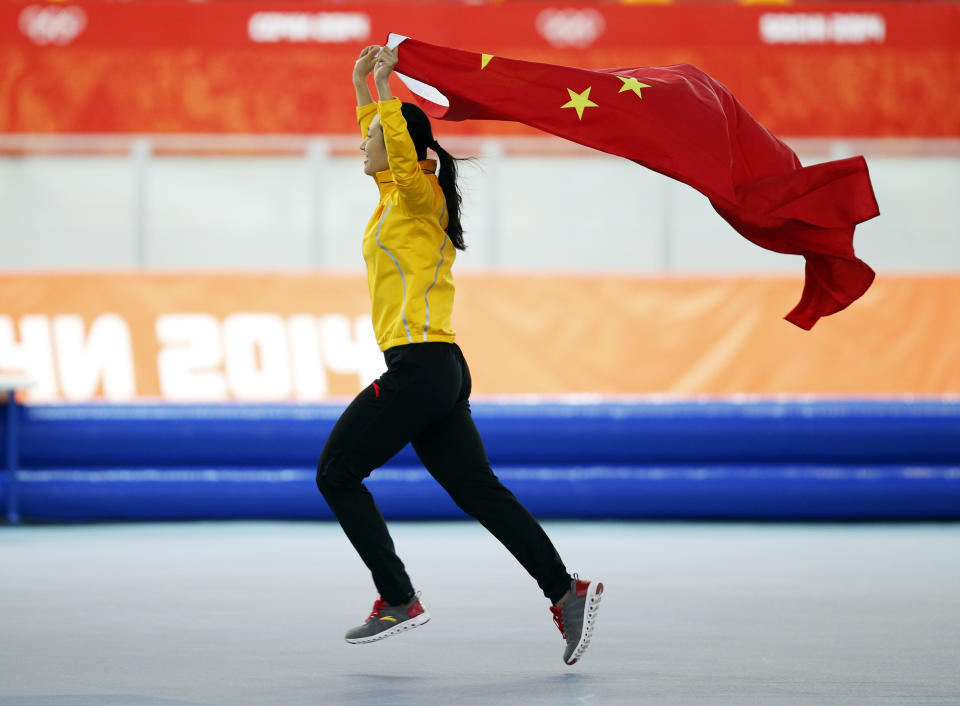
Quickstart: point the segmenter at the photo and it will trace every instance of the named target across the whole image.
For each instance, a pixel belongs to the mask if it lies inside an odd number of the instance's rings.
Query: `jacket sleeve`
[[[362,138],[366,139],[368,134],[369,126],[377,112],[377,107],[375,103],[371,103],[364,106],[357,107],[357,117],[360,128]]]
[[[434,210],[435,194],[432,184],[423,172],[418,162],[415,147],[407,129],[407,124],[401,112],[402,100],[394,99],[377,103],[385,142],[389,166],[401,197],[411,213],[427,213]]]

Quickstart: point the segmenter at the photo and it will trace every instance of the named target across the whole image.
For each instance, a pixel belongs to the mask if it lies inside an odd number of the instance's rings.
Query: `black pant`
[[[471,389],[469,369],[458,345],[447,343],[417,343],[392,348],[385,352],[388,371],[353,400],[335,425],[325,445],[318,464],[317,485],[349,539],[373,575],[375,586],[386,601],[394,606],[409,601],[415,590],[395,550],[384,520],[363,480],[410,442],[426,468],[463,511],[479,520],[514,556],[536,580],[546,596],[556,603],[569,588],[570,578],[554,546],[535,519],[493,473],[481,439],[471,416],[468,399]]]

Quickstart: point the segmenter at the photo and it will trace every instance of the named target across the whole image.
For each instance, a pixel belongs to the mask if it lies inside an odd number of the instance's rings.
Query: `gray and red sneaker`
[[[555,622],[566,642],[563,659],[566,664],[573,665],[580,659],[589,645],[593,632],[595,620],[603,590],[603,584],[599,582],[580,581],[578,576],[574,574],[570,590],[558,603],[550,608]]]
[[[346,642],[353,644],[360,644],[374,642],[409,630],[424,624],[430,620],[430,615],[421,604],[418,592],[408,603],[396,606],[389,605],[381,596],[374,603],[373,609],[364,624],[351,629],[345,635]]]

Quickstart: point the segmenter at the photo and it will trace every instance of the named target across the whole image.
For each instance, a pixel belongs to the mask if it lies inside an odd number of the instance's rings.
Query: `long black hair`
[[[461,214],[462,198],[457,179],[457,160],[439,145],[433,136],[431,124],[427,115],[416,104],[402,102],[401,112],[407,124],[407,128],[415,147],[418,160],[426,159],[426,151],[428,147],[438,155],[439,161],[438,181],[445,197],[448,214],[448,225],[445,231],[456,249],[463,250],[467,249],[463,237],[463,230],[460,218]]]

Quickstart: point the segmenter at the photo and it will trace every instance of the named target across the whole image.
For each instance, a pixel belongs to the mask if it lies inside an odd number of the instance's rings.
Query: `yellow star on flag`
[[[623,81],[623,85],[620,89],[619,94],[625,91],[632,90],[640,98],[642,99],[641,90],[643,88],[647,88],[652,87],[639,81],[635,78],[631,77],[617,76],[619,78]]]
[[[583,92],[579,94],[568,88],[568,92],[571,100],[560,108],[574,108],[578,114],[578,119],[582,120],[584,110],[588,107],[599,107],[597,104],[589,100],[589,95],[592,87],[588,87]]]
[[[481,54],[481,70],[485,68],[490,61],[494,58],[494,55],[485,54]]]

